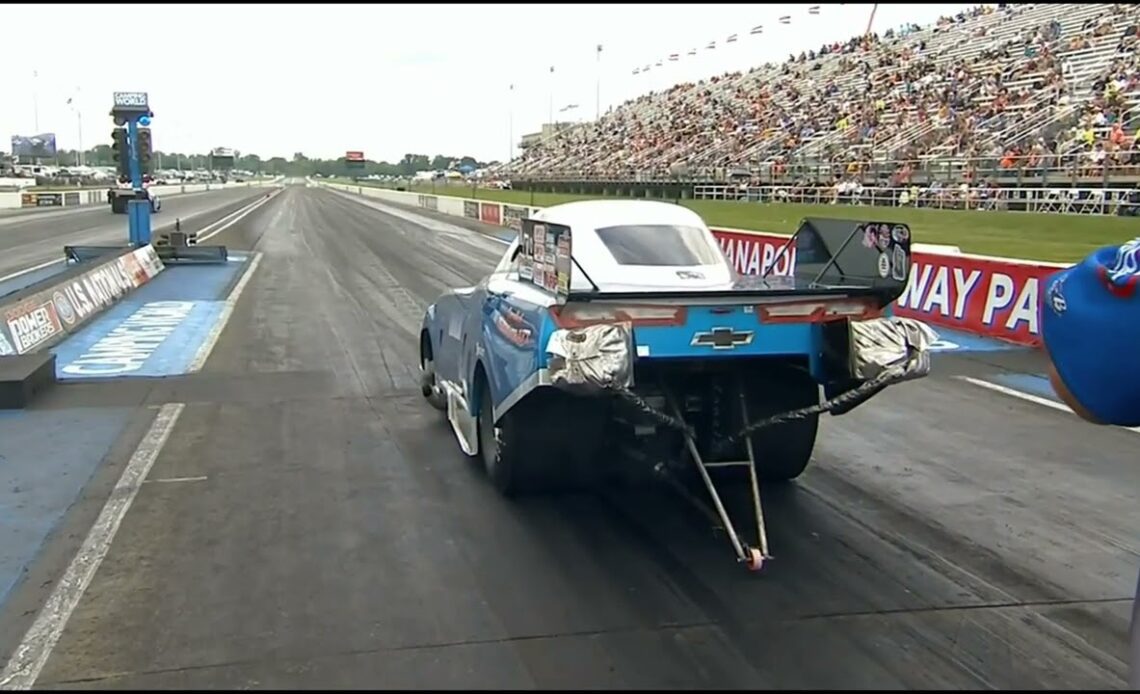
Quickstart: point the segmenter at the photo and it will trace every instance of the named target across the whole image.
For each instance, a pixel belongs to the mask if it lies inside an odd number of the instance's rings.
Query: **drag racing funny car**
[[[796,479],[810,462],[820,413],[844,414],[892,384],[928,375],[934,332],[922,322],[891,316],[889,308],[910,279],[911,234],[907,225],[876,221],[807,218],[778,254],[793,253],[790,273],[741,276],[735,272],[700,215],[678,204],[646,201],[583,201],[549,207],[527,219],[493,271],[477,285],[448,291],[426,310],[420,337],[422,392],[431,405],[444,411],[464,453],[480,459],[494,487],[507,496],[605,480],[635,469],[703,486],[740,562],[755,570],[769,557],[759,484]],[[730,480],[749,484],[756,517],[757,545],[748,545],[734,528],[717,488]]]

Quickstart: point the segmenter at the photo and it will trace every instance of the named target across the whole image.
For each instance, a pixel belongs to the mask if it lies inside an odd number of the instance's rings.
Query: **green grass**
[[[910,225],[916,242],[953,245],[968,253],[1056,262],[1076,262],[1098,247],[1115,244],[1140,236],[1140,218],[1032,213],[888,208],[876,208],[873,216]],[[869,207],[689,200],[681,203],[700,214],[709,226],[737,228],[788,234],[793,232],[802,218],[808,216],[866,219],[872,213]],[[452,196],[543,207],[595,197],[589,196],[493,190],[456,185],[417,185],[410,188],[413,192]],[[336,182],[353,184],[348,180]]]

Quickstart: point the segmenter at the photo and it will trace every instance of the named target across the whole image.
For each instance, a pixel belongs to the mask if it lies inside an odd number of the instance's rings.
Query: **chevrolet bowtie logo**
[[[735,331],[731,328],[714,328],[712,331],[695,333],[691,342],[691,346],[710,346],[716,349],[733,349],[738,346],[747,345],[751,343],[754,333],[750,331]]]

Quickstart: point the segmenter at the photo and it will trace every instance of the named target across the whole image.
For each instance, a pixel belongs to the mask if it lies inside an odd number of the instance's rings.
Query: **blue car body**
[[[494,422],[536,389],[550,386],[547,346],[553,334],[566,322],[560,318],[573,309],[642,306],[672,315],[670,320],[633,322],[632,333],[636,360],[731,359],[774,357],[800,357],[817,382],[828,385],[823,360],[823,332],[828,319],[821,312],[840,311],[829,318],[858,319],[881,315],[885,302],[868,301],[863,287],[847,287],[854,292],[815,289],[791,277],[730,276],[725,282],[689,290],[683,280],[647,291],[622,286],[623,276],[636,271],[610,265],[616,288],[611,291],[569,292],[569,302],[560,301],[556,294],[520,278],[512,257],[520,248],[517,238],[488,277],[474,286],[448,291],[426,310],[421,331],[421,360],[425,376],[425,390],[435,388],[438,406],[446,409],[463,449],[474,456],[476,447],[473,418],[480,416],[481,388],[487,387]],[[600,215],[656,214],[659,205],[669,207],[665,215],[693,214],[683,208],[662,203],[605,203],[571,203],[542,211],[548,218],[571,219],[575,229],[575,254],[599,256],[606,252],[581,240],[577,229],[589,223],[593,228],[605,222],[588,221],[600,214],[591,208],[587,222],[574,206],[607,205]],[[686,270],[675,273],[682,278],[699,274]],[[709,242],[720,252],[706,227]],[[720,254],[727,272],[732,270]]]

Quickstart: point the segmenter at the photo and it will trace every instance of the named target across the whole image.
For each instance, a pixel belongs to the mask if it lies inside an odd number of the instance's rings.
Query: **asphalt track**
[[[1126,671],[1128,617],[1137,569],[1136,432],[1090,427],[1064,412],[980,388],[957,377],[985,378],[1033,357],[991,354],[939,357],[931,378],[894,387],[847,416],[824,418],[816,460],[794,488],[765,495],[774,560],[757,576],[734,564],[727,541],[670,491],[649,489],[622,496],[609,493],[503,501],[461,454],[441,415],[423,402],[416,385],[416,337],[422,308],[446,287],[475,282],[504,249],[491,238],[325,190],[291,187],[219,236],[219,241],[263,255],[202,372],[190,376],[70,384],[56,388],[42,407],[133,405],[138,414],[0,614],[0,653],[12,652],[83,539],[162,403],[186,404],[35,685],[41,688],[1123,688]]]
[[[50,261],[62,259],[64,245],[125,245],[127,241],[127,215],[114,215],[107,204],[16,215],[0,216],[0,280],[13,273]],[[264,195],[267,189],[259,187],[242,187],[221,190],[162,197],[162,210],[152,217],[152,226],[156,229],[172,224],[180,217],[187,232],[194,229],[193,225],[213,221],[229,210],[236,210],[242,203]]]

